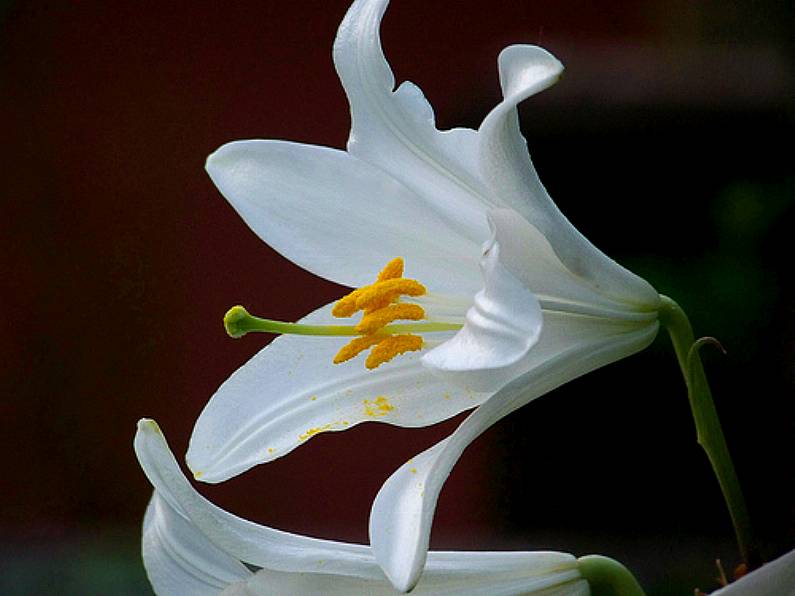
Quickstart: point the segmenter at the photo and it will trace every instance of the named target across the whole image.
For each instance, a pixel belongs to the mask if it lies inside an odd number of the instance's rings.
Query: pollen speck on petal
[[[332,429],[333,423],[329,423],[322,426],[308,429],[305,433],[299,435],[299,440],[303,442],[304,441],[317,434],[328,431]]]
[[[373,400],[363,400],[364,409],[365,415],[371,418],[378,418],[384,416],[390,412],[395,410],[395,406],[383,395],[377,397]]]

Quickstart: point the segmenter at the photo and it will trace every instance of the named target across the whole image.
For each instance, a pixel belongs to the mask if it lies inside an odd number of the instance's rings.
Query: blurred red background
[[[146,415],[159,421],[178,456],[184,452],[194,420],[219,384],[270,339],[262,335],[233,341],[222,332],[221,317],[233,303],[285,320],[296,319],[344,291],[297,268],[255,238],[202,172],[206,155],[226,141],[243,138],[279,138],[344,148],[349,126],[347,104],[331,64],[330,47],[348,1],[282,3],[6,2],[0,5],[0,107],[3,117],[2,263],[3,273],[2,363],[4,464],[0,516],[5,593],[35,593],[57,584],[65,593],[104,591],[139,593],[145,585],[136,552],[138,528],[150,491],[131,449],[136,420]],[[561,2],[395,0],[384,23],[383,44],[398,79],[418,82],[434,106],[440,128],[476,125],[499,97],[495,57],[510,42],[539,43],[557,55],[568,69],[560,84],[522,107],[523,126],[541,176],[565,213],[596,244],[684,304],[700,334],[718,335],[730,350],[727,359],[708,357],[721,413],[766,551],[771,555],[792,546],[794,501],[785,481],[792,476],[793,288],[789,256],[795,182],[792,166],[792,8],[778,2]],[[618,555],[659,586],[674,586],[673,569],[686,568],[707,588],[714,556],[735,557],[720,495],[695,441],[684,392],[665,336],[652,349],[543,398],[495,427],[464,455],[442,494],[432,541],[435,548],[547,548]],[[263,523],[317,536],[365,542],[370,501],[393,468],[450,432],[457,420],[430,429],[404,430],[376,424],[318,437],[285,458],[218,486],[198,487],[218,504]],[[41,574],[40,562],[57,561]]]

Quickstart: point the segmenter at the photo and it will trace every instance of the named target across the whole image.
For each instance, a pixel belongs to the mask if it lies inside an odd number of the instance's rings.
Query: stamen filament
[[[230,337],[239,338],[251,332],[319,336],[355,336],[362,335],[355,325],[314,325],[285,322],[252,316],[244,307],[238,305],[231,308],[224,317],[224,326],[227,333]],[[429,322],[425,323],[394,324],[385,326],[379,330],[379,334],[389,335],[413,333],[429,333],[459,330],[463,325],[455,323],[440,323]]]

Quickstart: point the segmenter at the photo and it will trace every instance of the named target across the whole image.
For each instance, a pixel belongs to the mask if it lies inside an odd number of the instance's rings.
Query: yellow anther
[[[375,345],[365,362],[365,366],[369,369],[373,369],[397,356],[406,352],[420,350],[423,344],[423,340],[420,336],[408,334],[387,336]]]
[[[363,291],[371,286],[364,286],[351,292],[336,302],[332,310],[332,315],[339,318],[350,317],[360,309],[355,304]],[[391,279],[401,278],[404,270],[404,263],[402,257],[397,257],[388,263],[378,275],[376,282],[379,282]],[[388,304],[391,300],[390,298],[384,305]]]
[[[398,299],[401,295],[418,296],[426,293],[425,287],[417,281],[403,278],[404,263],[402,257],[397,257],[388,263],[379,274],[373,284],[356,289],[337,301],[332,310],[333,315],[340,318],[349,317],[359,310],[363,310],[367,313],[383,308]]]
[[[404,266],[404,262],[401,257],[397,257],[388,263],[379,274],[377,278],[376,282],[384,281],[388,279],[400,278],[403,276]]]
[[[384,303],[390,303],[402,295],[415,296],[419,296],[426,293],[426,288],[420,283],[415,280],[403,278],[398,278],[381,281],[365,287],[361,288],[361,293],[357,296],[356,303],[357,310],[365,310],[374,308]]]
[[[337,301],[332,309],[332,315],[339,318],[350,317],[357,311],[356,303],[364,288],[360,288],[353,291]]]
[[[388,324],[396,320],[422,320],[425,316],[424,309],[418,305],[414,304],[398,303],[400,304],[392,304],[380,309],[368,312],[356,326],[356,331],[363,334],[371,334],[382,328]]]
[[[355,338],[340,349],[335,356],[333,360],[333,364],[339,364],[353,358],[360,353],[383,340],[384,336],[369,335]]]
[[[403,258],[398,257],[389,262],[378,275],[375,283],[354,290],[339,300],[332,309],[332,314],[337,317],[349,317],[361,310],[365,315],[355,328],[356,332],[363,335],[352,340],[338,351],[333,361],[336,365],[351,359],[366,349],[373,348],[365,363],[368,368],[372,369],[402,353],[421,349],[424,341],[418,336],[409,334],[401,335],[389,335],[379,331],[396,320],[420,320],[425,318],[425,310],[418,305],[397,302],[402,295],[419,296],[426,293],[426,288],[415,280],[403,278],[404,266]]]

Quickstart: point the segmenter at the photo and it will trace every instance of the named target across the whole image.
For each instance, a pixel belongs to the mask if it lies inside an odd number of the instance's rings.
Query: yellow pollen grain
[[[269,454],[271,454],[275,451],[274,450],[273,448],[268,448],[268,450],[267,450]]]
[[[406,352],[420,350],[423,345],[423,339],[419,336],[411,334],[403,334],[389,336],[381,340],[371,351],[364,365],[369,369],[373,369],[397,356]]]
[[[332,427],[332,423],[328,423],[320,427],[316,427],[308,429],[305,433],[299,435],[299,440],[304,441],[317,434],[330,430]]]
[[[376,282],[384,281],[388,279],[400,278],[403,276],[404,268],[404,262],[402,257],[397,257],[388,263],[379,274],[377,278]]]
[[[401,303],[402,304],[392,304],[388,306],[368,313],[362,319],[356,326],[356,330],[360,333],[365,334],[371,334],[382,328],[388,324],[396,320],[422,320],[425,316],[425,312],[423,308],[418,305]]]
[[[412,474],[416,474],[417,473],[417,469],[415,468],[411,468],[410,471]]]
[[[311,401],[315,401],[317,400],[317,396],[316,395],[312,395],[310,398]]]
[[[391,404],[386,396],[379,396],[372,400],[363,400],[364,409],[365,415],[371,418],[376,418],[384,416],[391,411],[395,410],[395,406]]]
[[[381,336],[375,336],[371,335],[369,336],[357,337],[345,345],[338,351],[333,360],[333,364],[339,364],[353,358],[361,352],[382,341],[385,337]]]
[[[402,295],[415,296],[420,296],[425,294],[427,290],[422,284],[415,280],[403,278],[382,280],[366,287],[360,288],[361,292],[356,298],[356,308],[359,310],[365,310],[381,304],[391,302]]]

